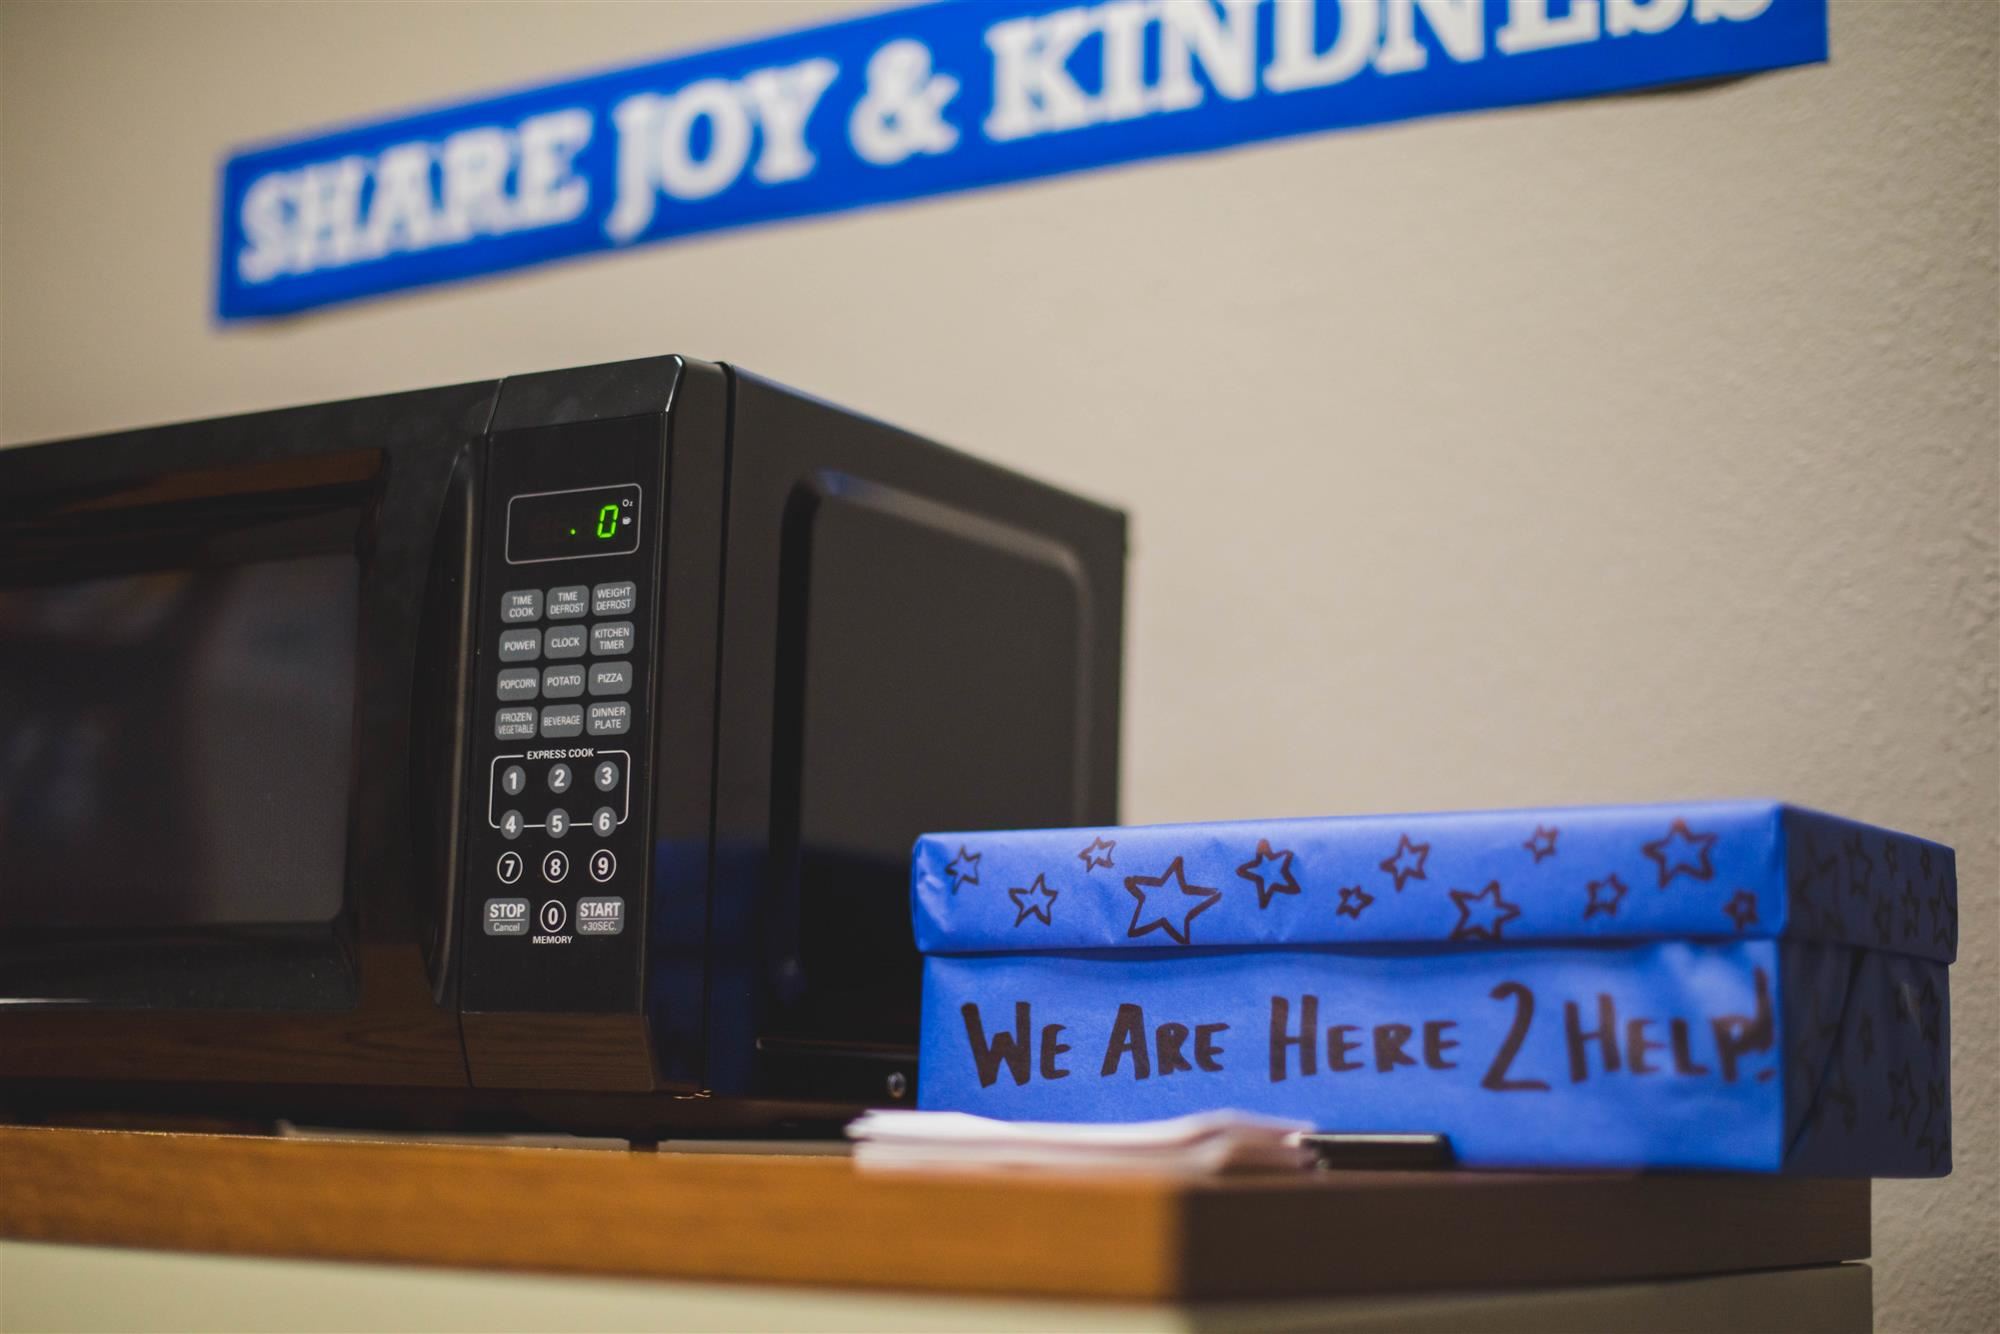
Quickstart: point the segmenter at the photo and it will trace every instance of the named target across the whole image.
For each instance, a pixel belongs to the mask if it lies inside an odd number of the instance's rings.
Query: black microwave
[[[1109,823],[1117,816],[1124,515],[729,367],[665,357],[0,450],[0,1113],[23,1119],[105,1111],[412,1125],[553,1127],[640,1135],[773,1124],[912,1099],[919,976],[907,905],[908,847],[923,829]]]

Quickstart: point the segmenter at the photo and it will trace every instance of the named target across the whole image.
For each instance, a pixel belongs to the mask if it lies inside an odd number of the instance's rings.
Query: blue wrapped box
[[[1938,1176],[1951,1170],[1947,969],[1958,940],[1954,852],[1932,842],[1781,804],[1728,803],[925,835],[912,855],[914,933],[925,958],[919,1105],[1016,1120],[1148,1120],[1226,1106],[1309,1121],[1326,1130],[1446,1133],[1466,1166],[1714,1169],[1823,1175]]]

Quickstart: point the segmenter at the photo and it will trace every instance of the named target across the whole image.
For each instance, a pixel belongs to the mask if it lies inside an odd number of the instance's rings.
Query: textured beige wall
[[[10,441],[666,351],[729,359],[1130,507],[1135,519],[1125,816],[1141,820],[1750,794],[1776,794],[1942,838],[1960,847],[1965,944],[1953,975],[1958,1172],[1949,1181],[1878,1188],[1878,1307],[1883,1329],[1991,1328],[1997,1322],[1995,880],[2000,867],[1996,495],[2000,8],[1984,0],[1835,0],[1832,64],[1685,92],[1505,112],[1323,137],[667,246],[225,333],[207,323],[214,169],[226,145],[813,20],[837,4],[362,6],[8,5],[0,9],[0,438]]]

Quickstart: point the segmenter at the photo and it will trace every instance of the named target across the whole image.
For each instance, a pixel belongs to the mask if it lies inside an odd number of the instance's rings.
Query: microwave
[[[661,357],[0,450],[0,1113],[25,1120],[82,1114],[657,1134],[816,1122],[853,1106],[913,1104],[920,973],[907,900],[909,847],[924,829],[1114,823],[1117,811],[1125,524],[1122,513],[724,365]]]

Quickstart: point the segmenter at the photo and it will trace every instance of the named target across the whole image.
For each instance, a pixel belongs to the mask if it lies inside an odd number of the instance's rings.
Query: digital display
[[[505,559],[511,564],[622,554],[637,550],[640,538],[640,487],[634,483],[519,495],[509,500]]]

